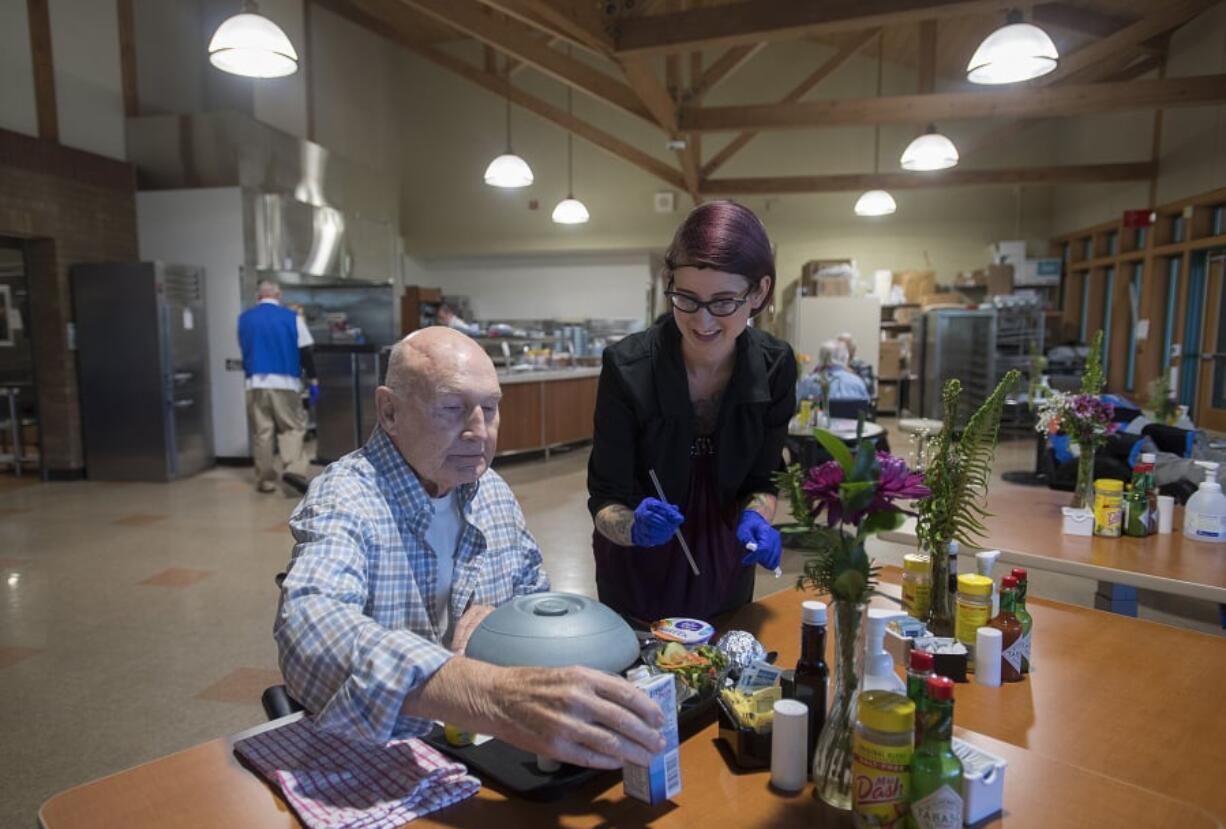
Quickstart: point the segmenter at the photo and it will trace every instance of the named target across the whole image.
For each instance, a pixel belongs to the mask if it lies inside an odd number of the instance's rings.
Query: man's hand
[[[452,639],[450,648],[453,652],[461,654],[465,652],[468,640],[479,625],[495,608],[487,605],[472,605],[465,611],[456,624]]]
[[[407,715],[443,721],[464,729],[495,736],[522,749],[573,764],[595,768],[616,769],[628,762],[645,765],[665,746],[658,729],[663,725],[663,714],[648,696],[624,679],[587,668],[503,668],[456,655],[406,699],[401,711]]]
[[[502,725],[495,735],[523,749],[564,762],[593,768],[616,769],[628,762],[648,765],[653,755],[665,747],[658,729],[663,725],[662,711],[644,693],[622,678],[586,668],[573,667],[561,669],[522,668],[509,669],[497,686]]]

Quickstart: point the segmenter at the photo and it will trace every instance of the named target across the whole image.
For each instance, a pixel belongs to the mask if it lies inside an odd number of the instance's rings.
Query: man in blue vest
[[[301,402],[301,377],[304,372],[309,380],[310,399],[312,404],[318,399],[318,387],[311,348],[314,341],[302,318],[295,312],[280,305],[280,287],[272,280],[261,280],[258,286],[258,304],[239,315],[238,333],[246,379],[246,402],[258,492],[274,492],[277,475],[274,460],[274,440],[282,462],[284,481],[296,489],[305,492],[307,462],[303,450],[306,422],[306,414]]]

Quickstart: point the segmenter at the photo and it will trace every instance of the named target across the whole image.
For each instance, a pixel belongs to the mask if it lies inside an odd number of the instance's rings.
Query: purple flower
[[[870,510],[874,512],[892,508],[895,501],[929,497],[931,493],[930,489],[923,484],[923,474],[909,470],[904,460],[896,456],[879,452],[876,457],[880,468],[880,476],[874,500]]]
[[[839,488],[844,479],[843,470],[837,462],[829,461],[819,466],[811,468],[801,486],[811,502],[812,514],[816,521],[824,508],[827,513],[827,526],[831,527],[840,522],[843,516],[842,504],[839,495]]]

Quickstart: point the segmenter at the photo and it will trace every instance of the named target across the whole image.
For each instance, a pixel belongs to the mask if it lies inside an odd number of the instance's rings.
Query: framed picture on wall
[[[12,347],[15,345],[13,329],[11,325],[11,317],[13,309],[11,290],[11,286],[0,284],[0,346]]]

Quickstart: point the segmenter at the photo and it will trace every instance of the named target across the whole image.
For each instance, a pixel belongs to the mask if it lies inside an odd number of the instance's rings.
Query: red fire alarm
[[[1156,219],[1156,214],[1153,210],[1144,209],[1140,210],[1125,210],[1123,214],[1123,225],[1127,228],[1143,228],[1152,225]]]

